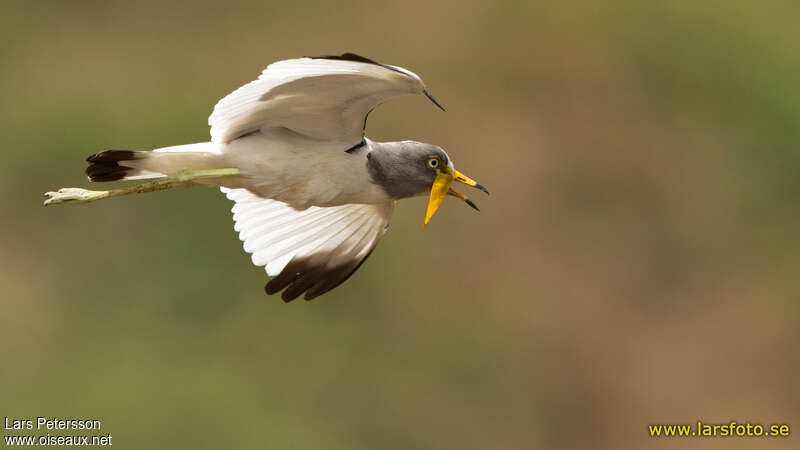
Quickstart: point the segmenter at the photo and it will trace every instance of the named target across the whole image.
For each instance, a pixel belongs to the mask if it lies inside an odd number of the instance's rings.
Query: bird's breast
[[[298,209],[304,209],[311,206],[335,206],[352,203],[366,203],[371,204],[384,203],[390,199],[387,193],[372,181],[367,168],[366,154],[348,153],[330,144],[313,141],[296,141],[285,139],[271,139],[258,133],[232,142],[223,151],[227,164],[240,169],[241,175],[230,181],[232,188],[245,188],[259,196],[284,202]]]

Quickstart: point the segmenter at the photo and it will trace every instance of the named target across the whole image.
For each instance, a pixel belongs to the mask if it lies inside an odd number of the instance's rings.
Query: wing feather
[[[334,288],[346,280],[367,258],[387,229],[393,209],[393,203],[379,204],[350,204],[332,207],[313,207],[298,211],[279,201],[259,197],[245,189],[220,188],[234,202],[233,211],[235,226],[246,252],[251,253],[254,265],[265,266],[268,275],[275,277],[266,286],[267,294],[283,291],[282,298],[289,302],[306,292],[305,298],[309,300]]]
[[[365,58],[355,59],[311,58],[307,57],[276,62],[268,66],[257,79],[239,88],[218,102],[209,118],[213,142],[226,143],[244,135],[266,128],[286,128],[313,139],[333,141],[354,145],[361,141],[367,115],[374,107],[391,98],[403,95],[423,93],[425,88],[420,78],[406,69],[375,63]]]

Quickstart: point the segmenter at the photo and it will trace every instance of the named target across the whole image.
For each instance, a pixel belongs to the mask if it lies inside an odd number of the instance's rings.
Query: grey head
[[[380,143],[369,141],[369,148],[367,166],[370,175],[373,181],[384,189],[391,198],[399,199],[428,194],[438,174],[447,167],[452,172],[454,168],[452,162],[444,150],[432,144],[410,141]]]

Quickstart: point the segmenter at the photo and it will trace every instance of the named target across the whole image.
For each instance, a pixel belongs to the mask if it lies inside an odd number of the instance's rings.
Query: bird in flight
[[[150,180],[138,185],[99,191],[68,187],[46,193],[44,205],[84,203],[117,196],[199,185],[219,187],[234,204],[232,209],[235,229],[256,266],[264,266],[271,279],[265,286],[267,295],[283,291],[282,298],[286,303],[305,293],[306,301],[323,294],[343,283],[361,266],[387,230],[396,200],[429,195],[423,229],[448,194],[462,200],[478,211],[474,203],[451,186],[455,180],[488,193],[487,189],[456,170],[446,151],[435,145],[413,141],[375,142],[365,138],[366,118],[375,107],[391,98],[412,94],[423,94],[444,111],[415,73],[399,67],[383,64],[352,53],[278,61],[268,66],[257,79],[237,89],[217,103],[209,119],[211,141],[161,148],[150,151],[108,150],[89,156],[86,173],[90,181]]]

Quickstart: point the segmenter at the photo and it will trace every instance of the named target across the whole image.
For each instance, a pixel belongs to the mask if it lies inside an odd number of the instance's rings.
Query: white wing
[[[252,254],[253,263],[258,266],[266,266],[267,275],[276,276],[266,286],[267,294],[273,294],[285,288],[282,299],[289,302],[306,291],[305,299],[309,300],[336,287],[352,275],[369,255],[387,229],[393,209],[393,202],[378,205],[370,204],[350,204],[333,207],[311,207],[300,212],[279,201],[261,198],[244,189],[230,189],[222,187],[222,191],[232,200],[236,202],[232,209],[236,230],[244,244],[245,251]]]
[[[379,104],[393,97],[410,94],[426,93],[435,103],[418,76],[402,68],[380,64],[357,55],[347,53],[340,56],[312,58],[307,57],[276,62],[268,66],[256,80],[241,87],[218,102],[209,118],[213,142],[226,143],[252,132],[271,127],[284,127],[314,139],[340,142],[351,146],[361,142],[368,113]]]

